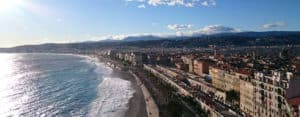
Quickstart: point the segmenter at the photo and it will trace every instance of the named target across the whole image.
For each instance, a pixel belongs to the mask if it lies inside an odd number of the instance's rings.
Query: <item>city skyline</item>
[[[0,43],[0,47],[10,47],[27,44],[54,43],[65,43],[72,42],[93,41],[107,39],[121,39],[127,36],[153,35],[164,36],[189,36],[201,34],[210,34],[224,32],[261,31],[277,31],[281,30],[288,31],[299,31],[300,23],[299,24],[300,16],[296,14],[300,12],[300,8],[297,6],[300,2],[296,0],[292,0],[288,2],[283,2],[279,0],[267,1],[252,0],[250,1],[242,1],[234,0],[229,2],[218,0],[113,0],[92,0],[88,1],[78,0],[68,0],[64,1],[52,0],[12,0],[8,2],[4,0],[0,0]]]

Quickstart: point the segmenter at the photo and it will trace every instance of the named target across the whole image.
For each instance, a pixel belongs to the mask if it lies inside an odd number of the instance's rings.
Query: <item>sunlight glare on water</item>
[[[0,54],[0,117],[29,117],[52,116],[61,116],[65,117],[74,116],[89,116],[93,117],[98,115],[93,112],[99,112],[103,116],[114,116],[124,114],[128,108],[127,104],[133,93],[133,89],[131,89],[130,82],[116,78],[110,77],[112,70],[101,64],[96,63],[93,59],[85,57],[71,55],[51,54]],[[102,100],[106,100],[104,104]]]
[[[14,86],[15,82],[16,82],[15,79],[11,78],[10,76],[13,74],[15,67],[13,60],[15,56],[16,55],[10,54],[0,54],[0,81],[1,79],[0,86],[0,115],[3,115],[10,114],[6,116],[13,116],[18,113],[9,113],[10,109],[14,108],[14,107],[17,102],[12,100],[6,97],[9,97],[9,95],[13,94],[13,88],[10,86]]]

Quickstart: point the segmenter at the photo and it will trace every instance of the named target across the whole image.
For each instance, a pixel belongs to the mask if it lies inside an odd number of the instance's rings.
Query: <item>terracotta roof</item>
[[[238,72],[237,73],[243,74],[246,75],[252,75],[253,74],[252,71],[244,69],[240,69],[236,71]]]
[[[294,98],[288,99],[288,104],[291,105],[295,106],[300,105],[300,97],[298,97]]]

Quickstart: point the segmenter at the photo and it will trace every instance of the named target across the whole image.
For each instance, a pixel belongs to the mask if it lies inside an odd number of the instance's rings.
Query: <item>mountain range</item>
[[[127,37],[122,40],[115,40],[109,39],[100,41],[75,43],[55,44],[51,43],[47,44],[35,45],[27,45],[10,48],[4,48],[0,49],[0,51],[5,52],[67,52],[87,50],[100,49],[106,48],[125,47],[140,47],[149,48],[154,47],[179,48],[183,47],[187,48],[202,47],[208,47],[208,45],[225,46],[265,46],[288,45],[300,45],[300,31],[270,31],[268,32],[243,32],[227,33],[223,33],[208,35],[192,36],[190,37],[186,36],[162,37],[150,35],[138,36],[131,36]]]

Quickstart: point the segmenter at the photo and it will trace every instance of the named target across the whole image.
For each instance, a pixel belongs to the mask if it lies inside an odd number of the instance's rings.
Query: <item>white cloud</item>
[[[89,40],[97,41],[102,40],[112,39],[113,40],[120,40],[124,39],[128,37],[135,37],[152,36],[165,38],[170,37],[180,37],[184,36],[191,37],[205,35],[215,34],[222,33],[227,33],[242,32],[238,29],[237,29],[229,27],[218,25],[210,25],[194,31],[190,31],[184,32],[178,31],[175,33],[148,33],[130,34],[122,34],[116,35],[98,36],[89,36]]]
[[[193,27],[193,25],[189,24],[171,24],[173,25],[168,25],[167,28],[171,30],[184,30],[189,29]]]
[[[195,36],[208,35],[222,33],[227,33],[242,32],[238,29],[234,29],[236,28],[229,27],[218,25],[209,25],[207,26],[206,26],[200,29],[192,31],[184,32],[179,32],[181,31],[176,32],[176,36],[188,36],[192,37]]]
[[[91,35],[87,38],[89,38],[89,40],[94,41],[109,40],[107,39],[112,40],[122,40],[128,37],[138,37],[149,36],[164,37],[168,37],[172,35],[170,34],[154,33],[141,33],[137,34],[122,34],[114,35],[98,36],[91,36]]]
[[[276,23],[271,23],[265,24],[261,27],[267,29],[274,28],[282,27],[286,26],[286,23],[284,22],[274,22]]]
[[[148,0],[148,4],[154,6],[158,6],[159,5],[166,4],[161,0]]]
[[[142,5],[138,5],[137,8],[146,8],[144,4],[140,4]]]
[[[169,6],[181,5],[185,5],[184,1],[182,0],[170,0],[170,1],[165,3]]]
[[[188,7],[194,7],[194,3],[186,3],[185,6]]]
[[[216,1],[214,0],[204,0],[206,1],[202,1],[201,5],[206,7],[215,6],[216,6]]]
[[[205,26],[205,27],[197,31],[196,32],[204,34],[209,34],[224,33],[237,32],[241,31],[238,29],[234,29],[236,28],[229,27],[218,25],[208,25],[210,26]]]
[[[135,2],[147,4],[151,6],[179,6],[188,7],[203,6],[205,7],[216,6],[216,1],[214,0],[124,0],[127,2]]]

